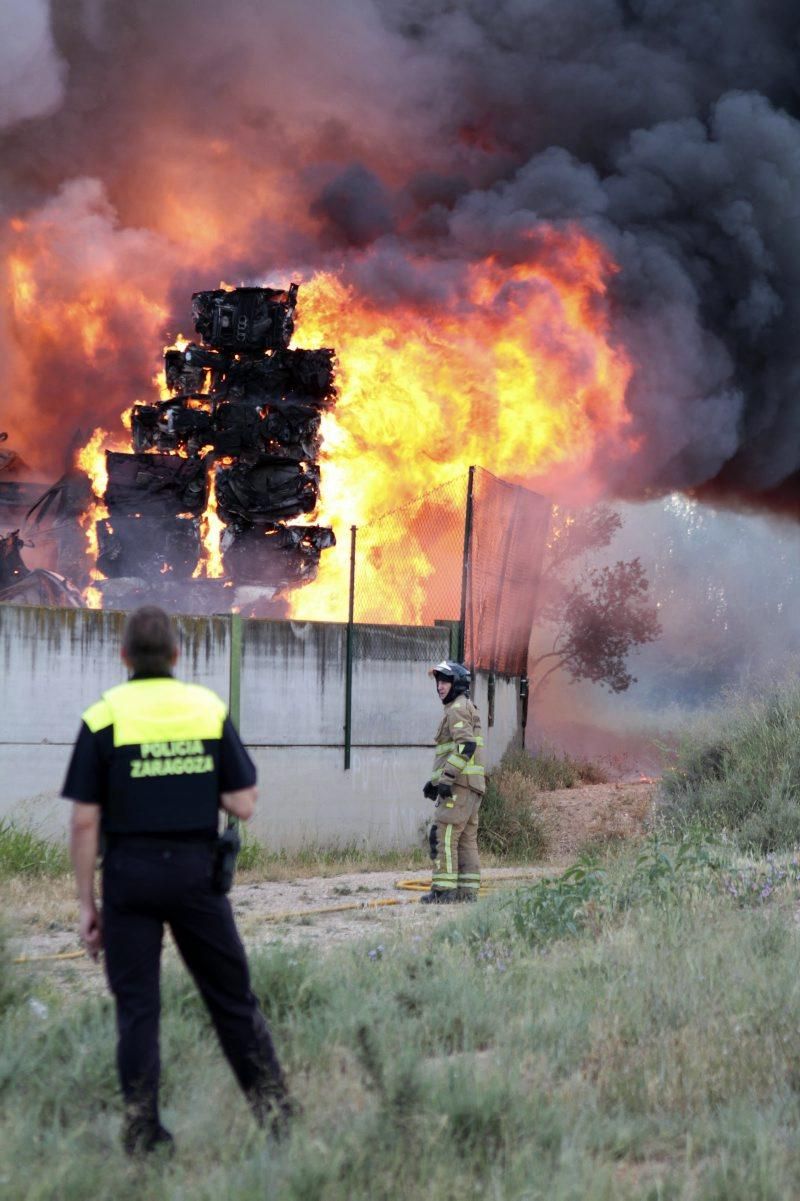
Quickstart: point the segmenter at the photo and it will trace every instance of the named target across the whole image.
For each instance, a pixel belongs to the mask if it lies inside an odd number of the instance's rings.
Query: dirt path
[[[407,872],[369,872],[276,881],[243,882],[233,887],[231,898],[242,935],[250,952],[273,943],[316,946],[321,952],[347,941],[366,938],[377,948],[401,929],[423,929],[453,909],[418,905],[420,891],[399,887],[401,881],[421,883],[431,880],[429,871]],[[542,794],[539,801],[554,852],[547,862],[528,867],[486,868],[482,876],[490,888],[511,888],[523,880],[534,880],[564,868],[581,847],[634,837],[641,834],[651,806],[654,784],[646,782],[631,784],[606,784]],[[58,955],[73,955],[80,950],[77,938],[77,908],[73,899],[71,881],[64,879],[41,884],[16,880],[2,890],[0,901],[6,914],[14,914],[12,955],[31,957],[28,966],[45,995],[48,989],[93,992],[104,988],[103,969],[84,958],[53,959]],[[176,954],[170,943],[167,958]]]

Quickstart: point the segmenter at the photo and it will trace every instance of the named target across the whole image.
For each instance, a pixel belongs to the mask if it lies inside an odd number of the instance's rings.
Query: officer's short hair
[[[122,647],[128,663],[134,672],[165,672],[170,670],[177,650],[177,642],[172,622],[168,614],[158,606],[147,605],[139,608],[130,615],[125,624]]]

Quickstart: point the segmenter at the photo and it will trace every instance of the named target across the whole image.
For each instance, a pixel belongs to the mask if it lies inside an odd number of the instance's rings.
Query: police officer
[[[72,802],[71,851],[79,898],[81,938],[93,959],[103,947],[109,985],[116,1002],[118,1037],[117,1063],[125,1107],[123,1146],[130,1155],[171,1147],[173,1137],[159,1122],[159,969],[164,923],[169,925],[179,951],[206,1004],[224,1052],[260,1124],[281,1134],[292,1107],[266,1022],[250,986],[248,964],[227,897],[215,889],[214,873],[219,807],[243,821],[254,813],[256,772],[220,699],[206,688],[178,681],[170,674],[178,653],[170,618],[161,609],[147,605],[131,615],[124,631],[122,657],[131,674],[127,683],[111,689],[85,712],[62,792]],[[102,911],[94,897],[95,865],[101,831],[105,842],[102,876]]]
[[[444,707],[444,714],[436,735],[434,770],[423,790],[424,796],[436,802],[436,812],[429,835],[430,851],[434,866],[431,891],[420,898],[423,903],[446,903],[456,901],[476,901],[480,884],[480,865],[477,842],[480,805],[485,791],[484,744],[478,710],[469,698],[470,673],[462,664],[443,660],[428,672],[436,682],[437,691]]]

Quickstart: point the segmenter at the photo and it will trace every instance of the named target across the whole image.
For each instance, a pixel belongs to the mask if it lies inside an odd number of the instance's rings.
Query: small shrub
[[[248,830],[244,825],[240,823],[241,848],[237,860],[237,869],[241,871],[262,870],[268,865],[270,856],[267,850]]]
[[[62,875],[70,870],[69,856],[66,847],[41,837],[28,827],[18,826],[4,819],[0,821],[0,876],[22,875],[27,876],[55,876]]]
[[[800,882],[800,860],[796,854],[788,864],[778,864],[772,856],[768,856],[764,865],[754,864],[731,870],[723,877],[723,886],[726,893],[741,905],[755,905],[764,904],[772,898],[776,890],[788,884],[795,886]]]
[[[486,852],[502,857],[531,860],[542,858],[550,850],[547,825],[537,807],[537,795],[542,792],[575,787],[583,783],[598,783],[606,780],[601,769],[592,764],[550,751],[542,751],[535,755],[519,747],[511,747],[505,752],[498,769],[488,777],[486,793],[481,808],[481,823],[479,833],[479,846]]]
[[[517,934],[534,945],[580,933],[590,916],[608,915],[635,907],[684,901],[692,893],[719,892],[722,882],[719,872],[722,864],[716,848],[708,842],[703,832],[695,828],[686,833],[675,845],[665,845],[656,835],[649,840],[632,865],[613,877],[585,855],[559,877],[541,880],[532,886],[518,890],[508,903],[512,912],[512,921]]]
[[[493,855],[534,860],[543,857],[547,851],[547,837],[540,819],[535,812],[536,790],[529,777],[520,772],[501,770],[488,778],[486,792],[480,809],[479,845],[482,850]]]
[[[505,754],[501,762],[501,770],[519,772],[531,780],[537,789],[544,791],[574,788],[582,784],[605,783],[608,777],[599,766],[588,761],[574,758],[566,753],[560,754],[551,748],[543,747],[534,754],[520,748],[510,748]]]
[[[512,910],[512,921],[517,934],[534,944],[578,934],[589,902],[601,894],[605,881],[605,873],[590,860],[582,859],[556,879],[545,879],[529,888],[519,890],[509,903]]]
[[[707,733],[693,736],[680,744],[674,766],[664,774],[659,800],[660,817],[675,832],[699,821],[712,831],[733,833],[740,848],[764,853],[790,848],[800,843],[800,688],[793,684],[754,700],[729,700]]]

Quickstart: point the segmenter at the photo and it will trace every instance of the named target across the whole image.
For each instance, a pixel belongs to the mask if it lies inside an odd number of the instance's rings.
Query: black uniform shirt
[[[193,736],[191,714],[177,730],[179,737],[170,742],[171,707],[162,714],[165,741],[151,741],[146,732],[141,744],[130,740],[111,721],[116,693],[125,692],[125,710],[139,710],[138,679],[172,679],[168,676],[135,677],[85,712],[61,794],[69,800],[101,806],[103,830],[108,834],[131,834],[192,838],[216,836],[216,808],[220,792],[236,791],[255,785],[257,771],[216,694],[192,685],[174,685],[190,690],[191,712],[197,707],[200,716],[199,739]],[[150,701],[160,699],[149,688],[147,698],[142,694],[145,728],[153,715]],[[206,715],[210,707],[211,726]],[[169,689],[162,699],[169,700]]]

